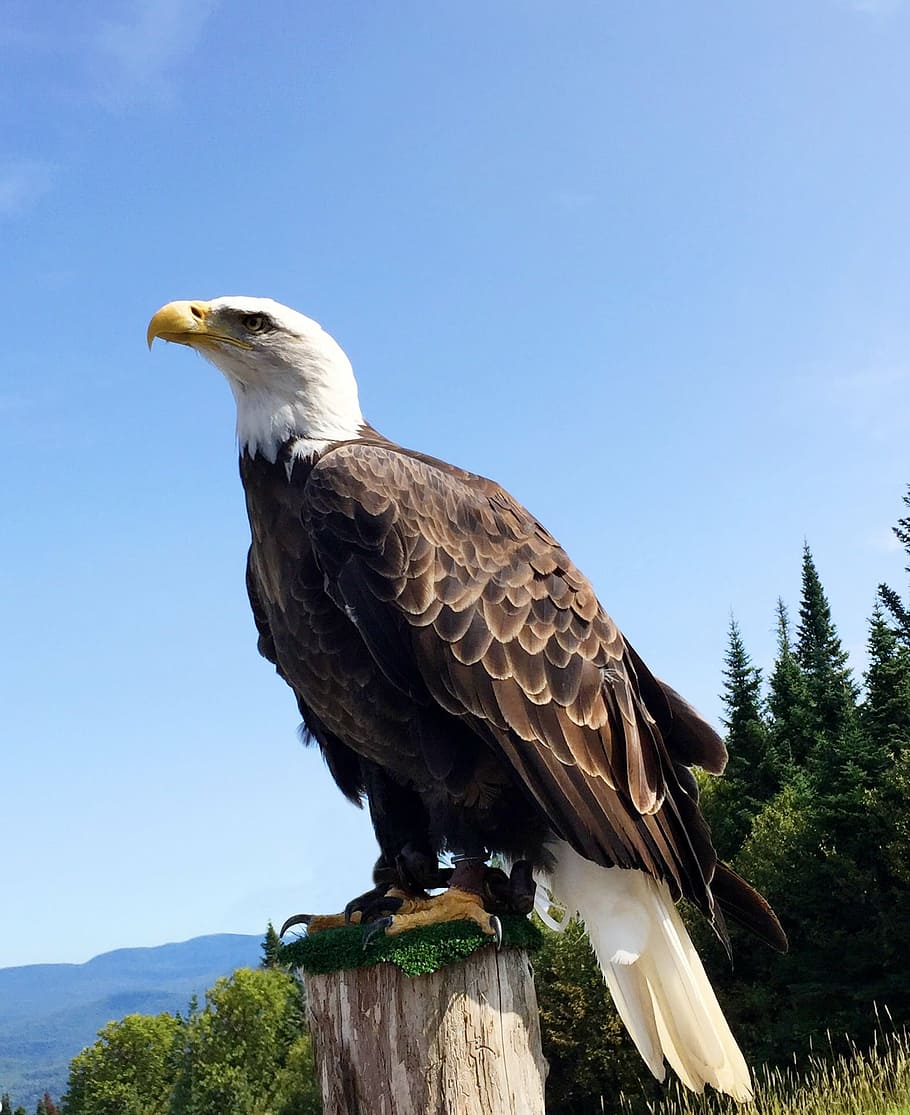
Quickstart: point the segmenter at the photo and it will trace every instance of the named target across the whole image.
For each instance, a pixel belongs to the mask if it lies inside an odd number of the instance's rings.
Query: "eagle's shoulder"
[[[305,511],[309,527],[326,529],[330,523],[347,535],[343,519],[362,528],[365,538],[384,536],[392,528],[407,535],[426,535],[437,547],[462,551],[466,539],[472,540],[467,557],[472,549],[512,549],[516,543],[532,543],[535,548],[558,549],[558,544],[544,527],[498,483],[434,457],[387,442],[361,439],[336,445],[316,462],[306,482]]]
[[[424,453],[406,448],[383,438],[361,438],[335,445],[321,456],[310,473],[308,486],[340,492],[359,492],[366,486],[398,497],[416,490],[422,492],[458,489],[463,497],[496,498],[515,503],[509,495],[494,481]]]

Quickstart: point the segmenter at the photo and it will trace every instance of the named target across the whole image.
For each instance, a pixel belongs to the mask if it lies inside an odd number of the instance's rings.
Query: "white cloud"
[[[220,0],[134,0],[125,15],[103,21],[92,39],[92,71],[99,97],[108,108],[123,109],[142,99],[167,100],[173,96],[172,70],[193,51],[209,18]]]
[[[0,219],[19,216],[31,208],[33,204],[52,189],[55,169],[51,163],[26,159],[19,159],[0,165]]]

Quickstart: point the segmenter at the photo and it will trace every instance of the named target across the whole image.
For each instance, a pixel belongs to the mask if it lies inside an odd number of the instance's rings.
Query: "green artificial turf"
[[[377,935],[364,949],[362,927],[348,926],[325,930],[309,936],[305,936],[281,946],[279,959],[282,964],[302,969],[308,973],[321,974],[346,969],[370,966],[382,962],[393,963],[409,976],[427,974],[447,965],[460,961],[482,946],[495,947],[494,941],[470,921],[457,921],[423,927],[392,937]],[[541,932],[524,916],[503,916],[501,920],[503,931],[502,948],[518,948],[534,951],[542,944]]]

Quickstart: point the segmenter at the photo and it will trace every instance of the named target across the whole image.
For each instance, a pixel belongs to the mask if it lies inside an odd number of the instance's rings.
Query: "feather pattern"
[[[338,591],[340,569],[353,553],[362,556],[371,571],[364,583],[377,600],[379,610],[353,606],[353,618],[368,646],[377,645],[366,624],[405,625],[404,650],[428,695],[495,746],[514,775],[546,813],[552,826],[580,853],[607,867],[618,862],[644,868],[667,882],[674,897],[685,894],[713,918],[709,885],[715,862],[709,841],[692,840],[688,831],[700,825],[697,806],[676,777],[677,756],[668,700],[598,603],[592,588],[551,535],[507,494],[491,482],[381,441],[366,438],[337,446],[317,460],[307,480],[300,513],[331,592]],[[641,696],[643,678],[661,697],[662,726],[655,720]],[[402,557],[428,544],[434,552],[415,566]]]

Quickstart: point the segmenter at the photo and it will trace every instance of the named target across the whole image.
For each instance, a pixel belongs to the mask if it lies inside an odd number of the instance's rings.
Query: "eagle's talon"
[[[394,914],[401,910],[405,903],[403,898],[392,895],[386,895],[360,907],[360,924],[371,923],[384,916]]]
[[[384,898],[392,887],[391,881],[379,884],[348,902],[344,909],[344,924],[351,924],[354,920],[354,915],[359,913],[361,922],[366,921],[365,910]]]
[[[503,931],[501,922],[498,916],[492,915],[490,918],[490,926],[495,937],[495,943],[498,952],[501,948],[503,937]]]
[[[296,914],[288,918],[283,924],[278,934],[279,938],[283,938],[287,931],[291,928],[297,925],[302,925],[307,928],[314,915],[308,914]]]
[[[364,928],[362,940],[362,950],[366,951],[368,947],[377,936],[384,935],[387,929],[392,925],[393,921],[392,916],[385,916],[369,923]]]

